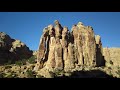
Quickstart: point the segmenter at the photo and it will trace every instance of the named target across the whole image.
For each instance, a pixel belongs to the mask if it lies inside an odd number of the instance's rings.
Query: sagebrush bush
[[[35,62],[36,56],[33,56],[29,58],[28,61],[30,64],[34,64]]]
[[[26,71],[28,78],[35,78],[34,73],[32,70],[28,70]]]
[[[54,74],[50,72],[52,74],[54,75],[52,76],[58,76],[64,73],[64,70],[56,70],[55,69]]]
[[[23,62],[21,61],[16,61],[15,64],[19,66],[23,65]]]
[[[4,76],[1,72],[0,74],[0,78],[4,78]]]

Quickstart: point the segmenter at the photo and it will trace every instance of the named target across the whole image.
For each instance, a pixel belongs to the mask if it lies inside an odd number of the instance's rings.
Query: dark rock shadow
[[[70,76],[66,76],[56,77],[57,78],[113,78],[115,77],[111,76],[100,70],[92,70],[90,71],[77,71],[73,72]]]
[[[99,44],[96,44],[96,60],[97,58],[96,62],[97,66],[105,66],[105,61],[107,60],[105,60],[103,55],[99,46]]]

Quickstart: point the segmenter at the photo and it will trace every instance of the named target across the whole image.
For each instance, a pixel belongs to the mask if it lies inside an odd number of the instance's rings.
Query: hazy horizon
[[[103,47],[120,47],[120,41],[119,37],[120,31],[120,12],[0,12],[0,32],[4,32],[7,34],[12,38],[17,39],[21,41],[27,45],[31,50],[37,50],[38,48],[40,38],[42,34],[44,28],[50,24],[53,24],[54,26],[54,20],[58,20],[64,28],[64,26],[67,26],[69,30],[70,31],[71,31],[72,25],[76,24],[79,22],[84,22],[82,23],[86,26],[92,26],[94,31],[95,35],[100,35],[101,37]]]

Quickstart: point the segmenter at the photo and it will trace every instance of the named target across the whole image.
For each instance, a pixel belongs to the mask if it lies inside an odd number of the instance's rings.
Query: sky
[[[0,12],[0,32],[4,32],[10,36],[12,38],[20,40],[27,45],[30,49],[31,50],[37,50],[38,48],[39,42],[44,28],[50,24],[54,24],[54,20],[58,20],[61,24],[63,26],[67,26],[70,31],[71,31],[72,25],[76,24],[79,22],[84,22],[82,23],[86,26],[92,26],[94,31],[95,35],[100,35],[103,47],[120,47],[120,12]]]

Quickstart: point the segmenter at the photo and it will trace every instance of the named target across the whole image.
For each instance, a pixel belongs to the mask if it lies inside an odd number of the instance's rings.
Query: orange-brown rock
[[[94,32],[92,27],[90,26],[86,26],[81,22],[80,22],[72,27],[72,32],[69,31],[67,27],[62,27],[58,20],[55,20],[55,26],[51,25],[48,26],[44,32],[41,38],[40,45],[38,46],[42,48],[39,48],[38,61],[39,61],[43,58],[44,58],[43,67],[41,68],[45,68],[50,71],[59,70],[63,70],[68,71],[79,67],[80,66],[90,66],[92,67],[99,66],[103,65],[102,45],[100,38],[98,36],[95,38]],[[101,52],[101,55],[97,55],[95,54],[100,54]]]

